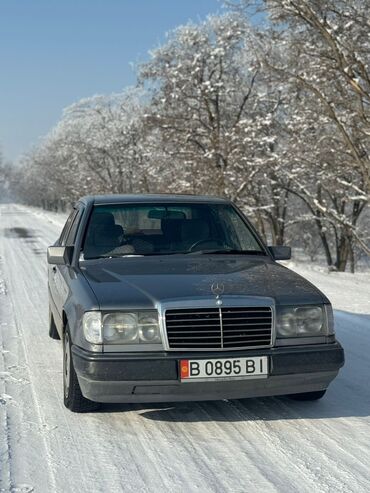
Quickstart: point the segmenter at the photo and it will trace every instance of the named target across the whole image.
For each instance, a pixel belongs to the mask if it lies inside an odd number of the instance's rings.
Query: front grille
[[[263,347],[271,345],[272,323],[272,311],[270,307],[221,307],[223,308],[167,309],[165,313],[166,325],[168,342],[171,349],[233,349],[253,347]]]

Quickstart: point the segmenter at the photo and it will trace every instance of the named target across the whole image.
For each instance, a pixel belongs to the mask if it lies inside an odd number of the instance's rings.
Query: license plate
[[[268,356],[260,356],[262,357],[238,358],[217,359],[201,360],[180,360],[180,366],[181,382],[195,381],[239,379],[254,378],[262,378],[268,376]]]

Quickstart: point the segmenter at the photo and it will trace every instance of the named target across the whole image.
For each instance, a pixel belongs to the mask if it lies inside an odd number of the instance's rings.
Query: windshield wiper
[[[88,260],[107,259],[115,258],[128,257],[141,257],[145,255],[141,254],[137,254],[131,253],[124,254],[125,253],[121,254],[105,255],[90,257],[84,257],[83,261],[84,260]]]
[[[260,250],[249,250],[227,249],[218,249],[214,250],[211,249],[207,250],[202,250],[191,252],[188,253],[191,254],[225,254],[244,255],[266,255],[266,253]]]
[[[157,256],[163,255],[163,256],[167,255],[171,255],[187,253],[188,252],[153,252],[149,253],[144,253],[146,254],[138,253],[125,253],[117,254],[105,255],[90,257],[85,257],[84,260],[108,259],[116,258],[133,257]]]

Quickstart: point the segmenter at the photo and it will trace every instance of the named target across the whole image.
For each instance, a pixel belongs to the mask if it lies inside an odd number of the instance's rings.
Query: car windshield
[[[138,255],[205,254],[223,254],[232,253],[265,255],[265,252],[254,234],[238,213],[235,208],[228,204],[179,203],[161,204],[149,204],[96,205],[93,209],[86,232],[83,248],[84,259]]]

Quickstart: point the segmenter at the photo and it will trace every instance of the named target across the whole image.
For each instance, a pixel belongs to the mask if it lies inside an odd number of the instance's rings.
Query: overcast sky
[[[148,58],[147,51],[164,41],[166,32],[190,20],[202,20],[209,14],[223,12],[220,0],[0,0],[0,145],[5,158],[14,161],[24,152],[31,148],[61,117],[62,109],[80,98],[100,93],[117,92],[126,86],[136,83],[133,65]]]

